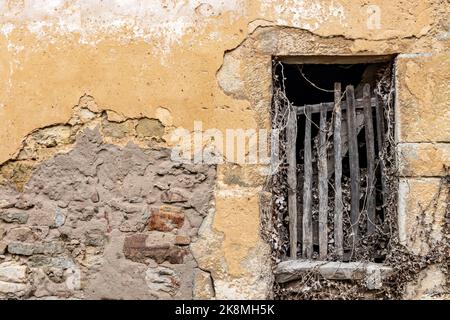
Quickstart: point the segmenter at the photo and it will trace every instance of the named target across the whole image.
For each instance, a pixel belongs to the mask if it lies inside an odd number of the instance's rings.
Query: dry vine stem
[[[389,191],[384,207],[384,220],[378,223],[375,233],[369,236],[364,236],[355,247],[351,256],[351,261],[374,262],[374,253],[381,251],[384,255],[384,264],[394,267],[394,274],[385,280],[381,289],[368,291],[364,281],[334,281],[321,278],[315,269],[303,275],[301,279],[284,285],[274,284],[274,296],[278,299],[364,299],[368,298],[385,299],[396,299],[404,297],[406,285],[417,279],[421,271],[432,265],[438,265],[448,278],[449,240],[450,221],[448,209],[446,213],[443,240],[437,243],[426,237],[419,240],[427,242],[431,250],[425,255],[415,254],[399,242],[397,223],[397,198],[399,178],[394,131],[394,112],[393,108],[394,82],[392,75],[393,66],[389,65],[378,78],[376,93],[385,106],[386,130],[386,137],[381,156],[385,163],[386,184]],[[288,189],[287,182],[286,139],[285,130],[287,118],[293,115],[293,107],[286,94],[283,64],[274,60],[273,70],[274,89],[271,113],[272,119],[272,129],[280,129],[279,157],[281,163],[276,173],[268,178],[264,192],[271,194],[271,201],[266,201],[267,205],[263,210],[262,230],[265,238],[272,248],[272,261],[274,266],[288,256],[289,248],[287,193]],[[421,222],[426,234],[431,232],[432,224],[427,224],[423,218],[426,213],[435,216],[437,208],[437,200],[423,208]],[[447,175],[441,179],[441,186],[435,199],[439,199],[443,192],[448,192],[450,179]],[[348,202],[349,194],[348,180],[343,179],[344,202]],[[344,225],[347,227],[344,235],[347,239],[350,227],[348,211],[344,215]],[[333,119],[330,120],[327,130],[327,148],[330,147],[331,128]],[[334,199],[329,198],[329,209],[332,213]],[[275,68],[281,68],[281,78],[275,74]],[[329,213],[329,227],[333,227],[333,219]],[[327,260],[334,260],[335,256],[332,252]],[[331,229],[328,234],[333,238],[333,233]],[[367,222],[362,220],[358,222],[362,225]],[[331,190],[334,183],[329,180]]]

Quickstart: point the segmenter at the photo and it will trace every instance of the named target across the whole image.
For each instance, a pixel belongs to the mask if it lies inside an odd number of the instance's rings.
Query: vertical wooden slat
[[[370,84],[365,84],[363,88],[363,101],[364,107],[365,129],[366,150],[367,156],[367,193],[366,197],[367,219],[367,230],[368,234],[372,234],[375,230],[375,151],[374,147],[375,147],[373,122],[370,92]]]
[[[342,190],[341,180],[342,176],[342,168],[341,123],[341,83],[335,83],[334,90],[334,150],[335,184],[335,199],[334,222],[334,235],[336,254],[341,261],[343,257],[343,213]]]
[[[322,108],[320,112],[320,126],[319,124],[320,131],[319,135],[318,162],[319,196],[319,255],[320,259],[326,259],[327,255],[328,234],[327,229],[328,207],[328,178],[327,159],[326,130],[327,116],[326,109]]]
[[[311,258],[313,251],[312,222],[312,217],[311,213],[312,207],[312,167],[311,144],[311,111],[308,105],[305,110],[306,121],[305,122],[305,129],[304,152],[304,175],[303,198],[303,210],[302,225],[303,235],[302,240],[303,256],[307,258]]]
[[[384,122],[384,114],[382,105],[380,105],[376,91],[374,91],[375,103],[376,116],[377,136],[378,153],[380,162],[379,163],[381,176],[382,192],[382,203],[384,208],[386,196],[387,189],[386,185],[385,172],[385,165],[384,158],[382,154],[384,143],[384,138],[385,131]]]
[[[350,85],[346,89],[347,111],[348,136],[349,146],[349,158],[351,186],[351,211],[350,218],[351,218],[353,242],[355,243],[358,238],[359,202],[360,204],[360,184],[359,161],[358,146],[356,124],[356,115],[355,104],[354,87]]]
[[[289,221],[290,243],[290,255],[291,259],[297,259],[297,181],[296,158],[296,149],[297,127],[297,119],[295,111],[291,111],[287,122],[286,133],[287,142],[286,149],[286,153],[288,164],[287,176],[288,188],[288,199]]]

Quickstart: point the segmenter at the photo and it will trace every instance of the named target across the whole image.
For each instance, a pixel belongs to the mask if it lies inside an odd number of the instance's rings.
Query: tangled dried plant
[[[274,296],[279,299],[364,299],[368,298],[385,299],[398,299],[404,297],[406,285],[417,279],[421,271],[432,265],[439,265],[448,280],[449,240],[450,220],[448,209],[446,213],[443,239],[438,242],[425,238],[420,240],[429,243],[430,251],[425,255],[416,254],[399,241],[397,219],[397,199],[399,180],[399,174],[396,153],[396,142],[394,138],[394,80],[392,76],[393,65],[389,65],[379,74],[376,91],[385,108],[386,130],[386,138],[377,162],[384,160],[387,192],[384,202],[383,210],[384,216],[382,220],[377,222],[376,232],[371,235],[364,235],[353,249],[351,261],[374,262],[375,255],[383,255],[385,265],[391,266],[394,271],[390,277],[385,279],[381,289],[368,291],[364,281],[334,281],[321,278],[316,269],[305,274],[298,280],[284,285],[274,284]],[[280,62],[274,61],[274,68],[281,68],[281,77],[273,74],[274,86],[271,114],[272,118],[272,129],[280,129],[279,156],[281,160],[277,173],[269,177],[265,188],[271,195],[271,199],[264,208],[262,225],[263,235],[272,248],[272,258],[274,266],[286,258],[289,250],[289,224],[287,202],[288,187],[287,182],[286,139],[285,129],[289,116],[296,116],[293,104],[288,99],[285,88],[283,66]],[[333,250],[333,219],[330,213],[328,224],[331,229],[329,233],[330,252],[328,260],[336,260]],[[344,177],[342,184],[344,203],[350,203],[350,188],[348,179]],[[440,199],[442,192],[448,192],[450,179],[447,175],[441,179],[441,186],[435,199]],[[422,217],[426,212],[433,217],[438,209],[436,201],[422,210]],[[351,226],[347,207],[347,214],[344,214],[344,236],[348,237]],[[327,149],[333,148],[331,142],[333,119],[328,122]],[[421,222],[426,234],[431,234],[432,225],[423,218]],[[334,199],[329,197],[329,212],[333,212]],[[313,207],[313,218],[317,215],[318,209],[316,203]],[[362,218],[360,222],[361,227],[367,222]],[[298,164],[298,171],[302,172],[302,166]],[[329,182],[332,188],[334,183],[331,178]],[[362,187],[365,182],[362,174]],[[365,198],[368,192],[363,192]],[[313,198],[318,196],[313,192]]]

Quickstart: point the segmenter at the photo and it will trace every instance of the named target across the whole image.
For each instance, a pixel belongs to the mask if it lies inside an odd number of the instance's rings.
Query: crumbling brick
[[[184,213],[180,212],[176,209],[171,209],[171,207],[163,206],[159,209],[154,208],[151,210],[151,214],[149,222],[149,230],[167,231],[171,231],[176,228],[178,229],[182,227],[185,219]]]
[[[184,256],[188,253],[186,250],[177,246],[167,243],[147,245],[147,241],[148,235],[144,234],[136,234],[126,237],[125,239],[123,251],[126,258],[136,262],[145,263],[145,260],[150,258],[156,261],[154,262],[161,263],[167,261],[172,264],[179,264],[183,263]]]

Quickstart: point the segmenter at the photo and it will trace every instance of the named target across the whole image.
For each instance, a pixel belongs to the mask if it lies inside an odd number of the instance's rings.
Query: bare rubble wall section
[[[176,163],[170,160],[170,149],[155,146],[144,148],[131,142],[122,147],[104,142],[100,130],[109,134],[108,125],[116,125],[106,121],[106,125],[87,128],[77,134],[72,150],[54,155],[48,159],[35,165],[30,178],[23,186],[23,192],[18,192],[15,185],[3,183],[0,187],[0,270],[0,298],[79,298],[112,299],[209,298],[214,294],[209,274],[199,269],[190,249],[190,244],[196,241],[198,230],[210,206],[216,167],[203,165],[195,166]]]

